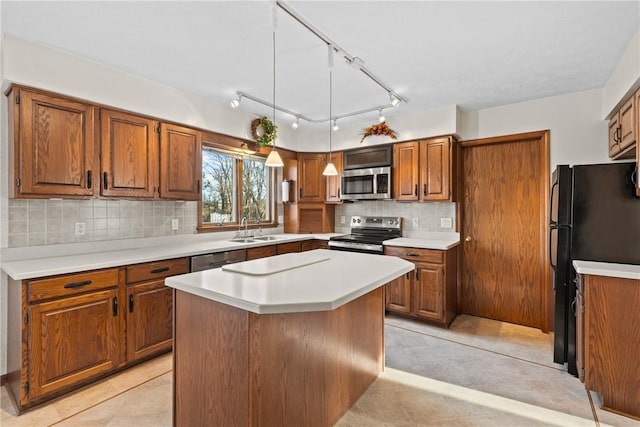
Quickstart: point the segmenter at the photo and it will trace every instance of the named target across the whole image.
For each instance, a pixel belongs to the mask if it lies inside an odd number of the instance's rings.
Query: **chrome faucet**
[[[239,231],[240,231],[244,223],[245,228],[244,237],[245,238],[249,237],[248,236],[248,223],[247,218],[246,216],[242,218],[239,227]]]

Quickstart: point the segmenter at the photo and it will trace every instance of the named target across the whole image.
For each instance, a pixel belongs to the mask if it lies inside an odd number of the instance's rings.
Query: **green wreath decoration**
[[[272,145],[276,138],[277,132],[277,126],[270,120],[265,116],[258,118],[254,119],[251,123],[251,129],[252,135],[254,139],[259,146],[263,146]]]

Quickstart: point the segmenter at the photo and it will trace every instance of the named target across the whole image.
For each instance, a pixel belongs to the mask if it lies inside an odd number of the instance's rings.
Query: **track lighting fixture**
[[[397,107],[399,105],[400,101],[393,93],[389,92],[389,95],[391,103],[393,107]]]
[[[339,130],[339,126],[337,124],[337,119],[334,119],[333,124],[333,128],[332,126],[333,131],[337,131]]]
[[[230,104],[233,109],[237,108],[240,104],[242,97],[241,95],[238,95],[238,97],[230,102]]]
[[[276,125],[276,107],[275,109],[276,101],[276,40],[277,18],[277,14],[276,3],[274,2],[272,9],[272,25],[273,69],[273,124]],[[265,166],[270,167],[283,167],[284,163],[276,149],[276,139],[274,138],[271,150],[265,162]]]
[[[386,119],[384,115],[383,114],[382,109],[380,109],[379,112],[379,122],[381,123],[385,122]]]
[[[329,44],[328,47],[328,52],[329,84],[329,152],[328,161],[323,172],[323,176],[337,176],[338,172],[335,166],[331,161],[332,155],[332,129],[331,125],[332,111],[332,85],[333,57],[334,49],[333,45]],[[337,130],[336,120],[334,118],[333,131]]]
[[[294,129],[297,129],[299,125],[299,117],[296,117],[296,121],[292,123],[291,127]]]

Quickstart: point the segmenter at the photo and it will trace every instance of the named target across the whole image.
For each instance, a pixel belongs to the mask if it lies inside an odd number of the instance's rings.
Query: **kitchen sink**
[[[274,240],[278,239],[278,237],[270,236],[261,236],[259,237],[254,237],[255,240],[259,240],[266,241]]]
[[[254,242],[256,241],[252,238],[234,238],[229,241],[233,242],[242,243],[247,243]]]

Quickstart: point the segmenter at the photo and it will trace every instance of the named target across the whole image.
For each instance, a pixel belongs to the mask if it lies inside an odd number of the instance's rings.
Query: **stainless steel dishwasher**
[[[242,249],[243,250],[237,250],[192,256],[190,262],[191,272],[201,271],[210,269],[219,268],[225,265],[247,260],[246,259],[246,250]]]

